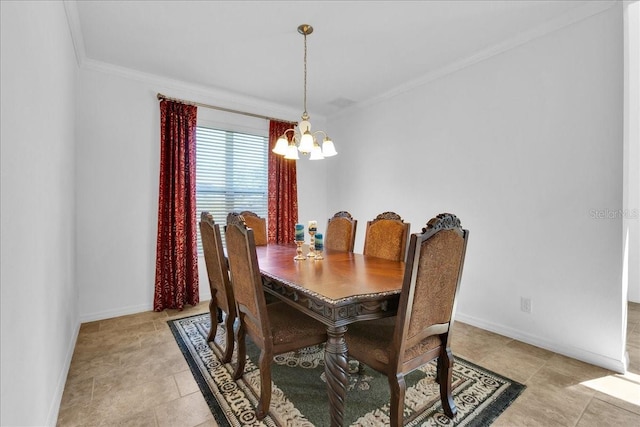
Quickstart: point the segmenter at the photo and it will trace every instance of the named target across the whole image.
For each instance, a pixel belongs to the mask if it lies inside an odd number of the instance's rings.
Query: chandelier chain
[[[305,32],[304,37],[304,115],[307,116],[307,62],[307,36]]]

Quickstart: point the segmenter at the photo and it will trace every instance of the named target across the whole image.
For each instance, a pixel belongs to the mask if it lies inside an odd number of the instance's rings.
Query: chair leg
[[[246,360],[246,350],[245,333],[244,326],[241,320],[237,332],[237,364],[236,369],[234,373],[234,381],[239,379],[243,376]]]
[[[403,419],[404,403],[406,387],[405,379],[403,374],[398,374],[394,375],[390,375],[388,379],[390,390],[390,427],[399,427],[403,426]]]
[[[442,347],[437,364],[437,377],[440,387],[440,393],[442,406],[445,413],[449,418],[454,418],[457,412],[457,410],[452,395],[452,374],[454,361],[454,357],[449,347],[446,348]]]
[[[228,363],[231,361],[234,347],[234,319],[227,315],[225,326],[226,332],[226,348],[222,360],[223,363]]]
[[[271,364],[273,359],[273,355],[262,350],[259,361],[260,377],[260,384],[261,388],[260,393],[260,398],[256,410],[256,415],[259,420],[263,419],[268,414],[271,398],[272,389],[271,388]]]
[[[220,321],[219,319],[218,312],[220,310],[217,305],[215,295],[212,295],[209,306],[210,315],[211,321],[211,325],[207,341],[210,342],[214,341],[217,331],[217,326]]]

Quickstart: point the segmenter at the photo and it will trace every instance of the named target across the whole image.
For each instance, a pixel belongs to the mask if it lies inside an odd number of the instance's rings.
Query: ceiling
[[[308,111],[310,115],[330,116],[351,105],[365,103],[455,66],[469,61],[485,52],[496,52],[510,40],[523,41],[554,28],[551,24],[574,21],[597,11],[593,6],[608,7],[612,1],[480,1],[116,1],[66,1],[67,11],[72,17],[72,36],[81,60],[108,64],[193,85],[252,97],[303,112],[303,76],[304,38],[296,31],[299,24],[311,24],[315,30],[308,38]]]

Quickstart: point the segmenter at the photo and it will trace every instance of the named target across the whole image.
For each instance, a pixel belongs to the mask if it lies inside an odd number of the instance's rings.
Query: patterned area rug
[[[243,378],[236,382],[232,377],[236,359],[235,352],[231,364],[221,364],[220,359],[224,342],[224,330],[219,326],[215,343],[206,343],[211,320],[208,313],[167,322],[219,426],[328,426],[330,422],[326,387],[322,346],[316,346],[274,357],[272,368],[272,398],[269,415],[259,422],[255,417],[254,411],[259,395],[259,372],[257,365],[259,350],[247,339],[248,360]],[[454,420],[450,420],[442,411],[439,395],[439,387],[435,380],[435,361],[415,371],[406,378],[405,426],[487,426],[517,398],[525,386],[456,357],[453,376],[453,393],[458,412]],[[367,367],[359,374],[356,366],[350,366],[349,384],[345,403],[345,426],[388,426],[389,388],[386,377]]]

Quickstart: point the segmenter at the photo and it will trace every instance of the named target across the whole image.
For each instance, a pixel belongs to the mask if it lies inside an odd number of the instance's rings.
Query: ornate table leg
[[[330,408],[331,422],[331,427],[342,427],[344,415],[344,403],[348,381],[347,371],[348,367],[347,354],[347,348],[344,336],[347,329],[345,326],[337,327],[327,326],[328,339],[325,348],[325,374],[327,382],[327,388]]]

